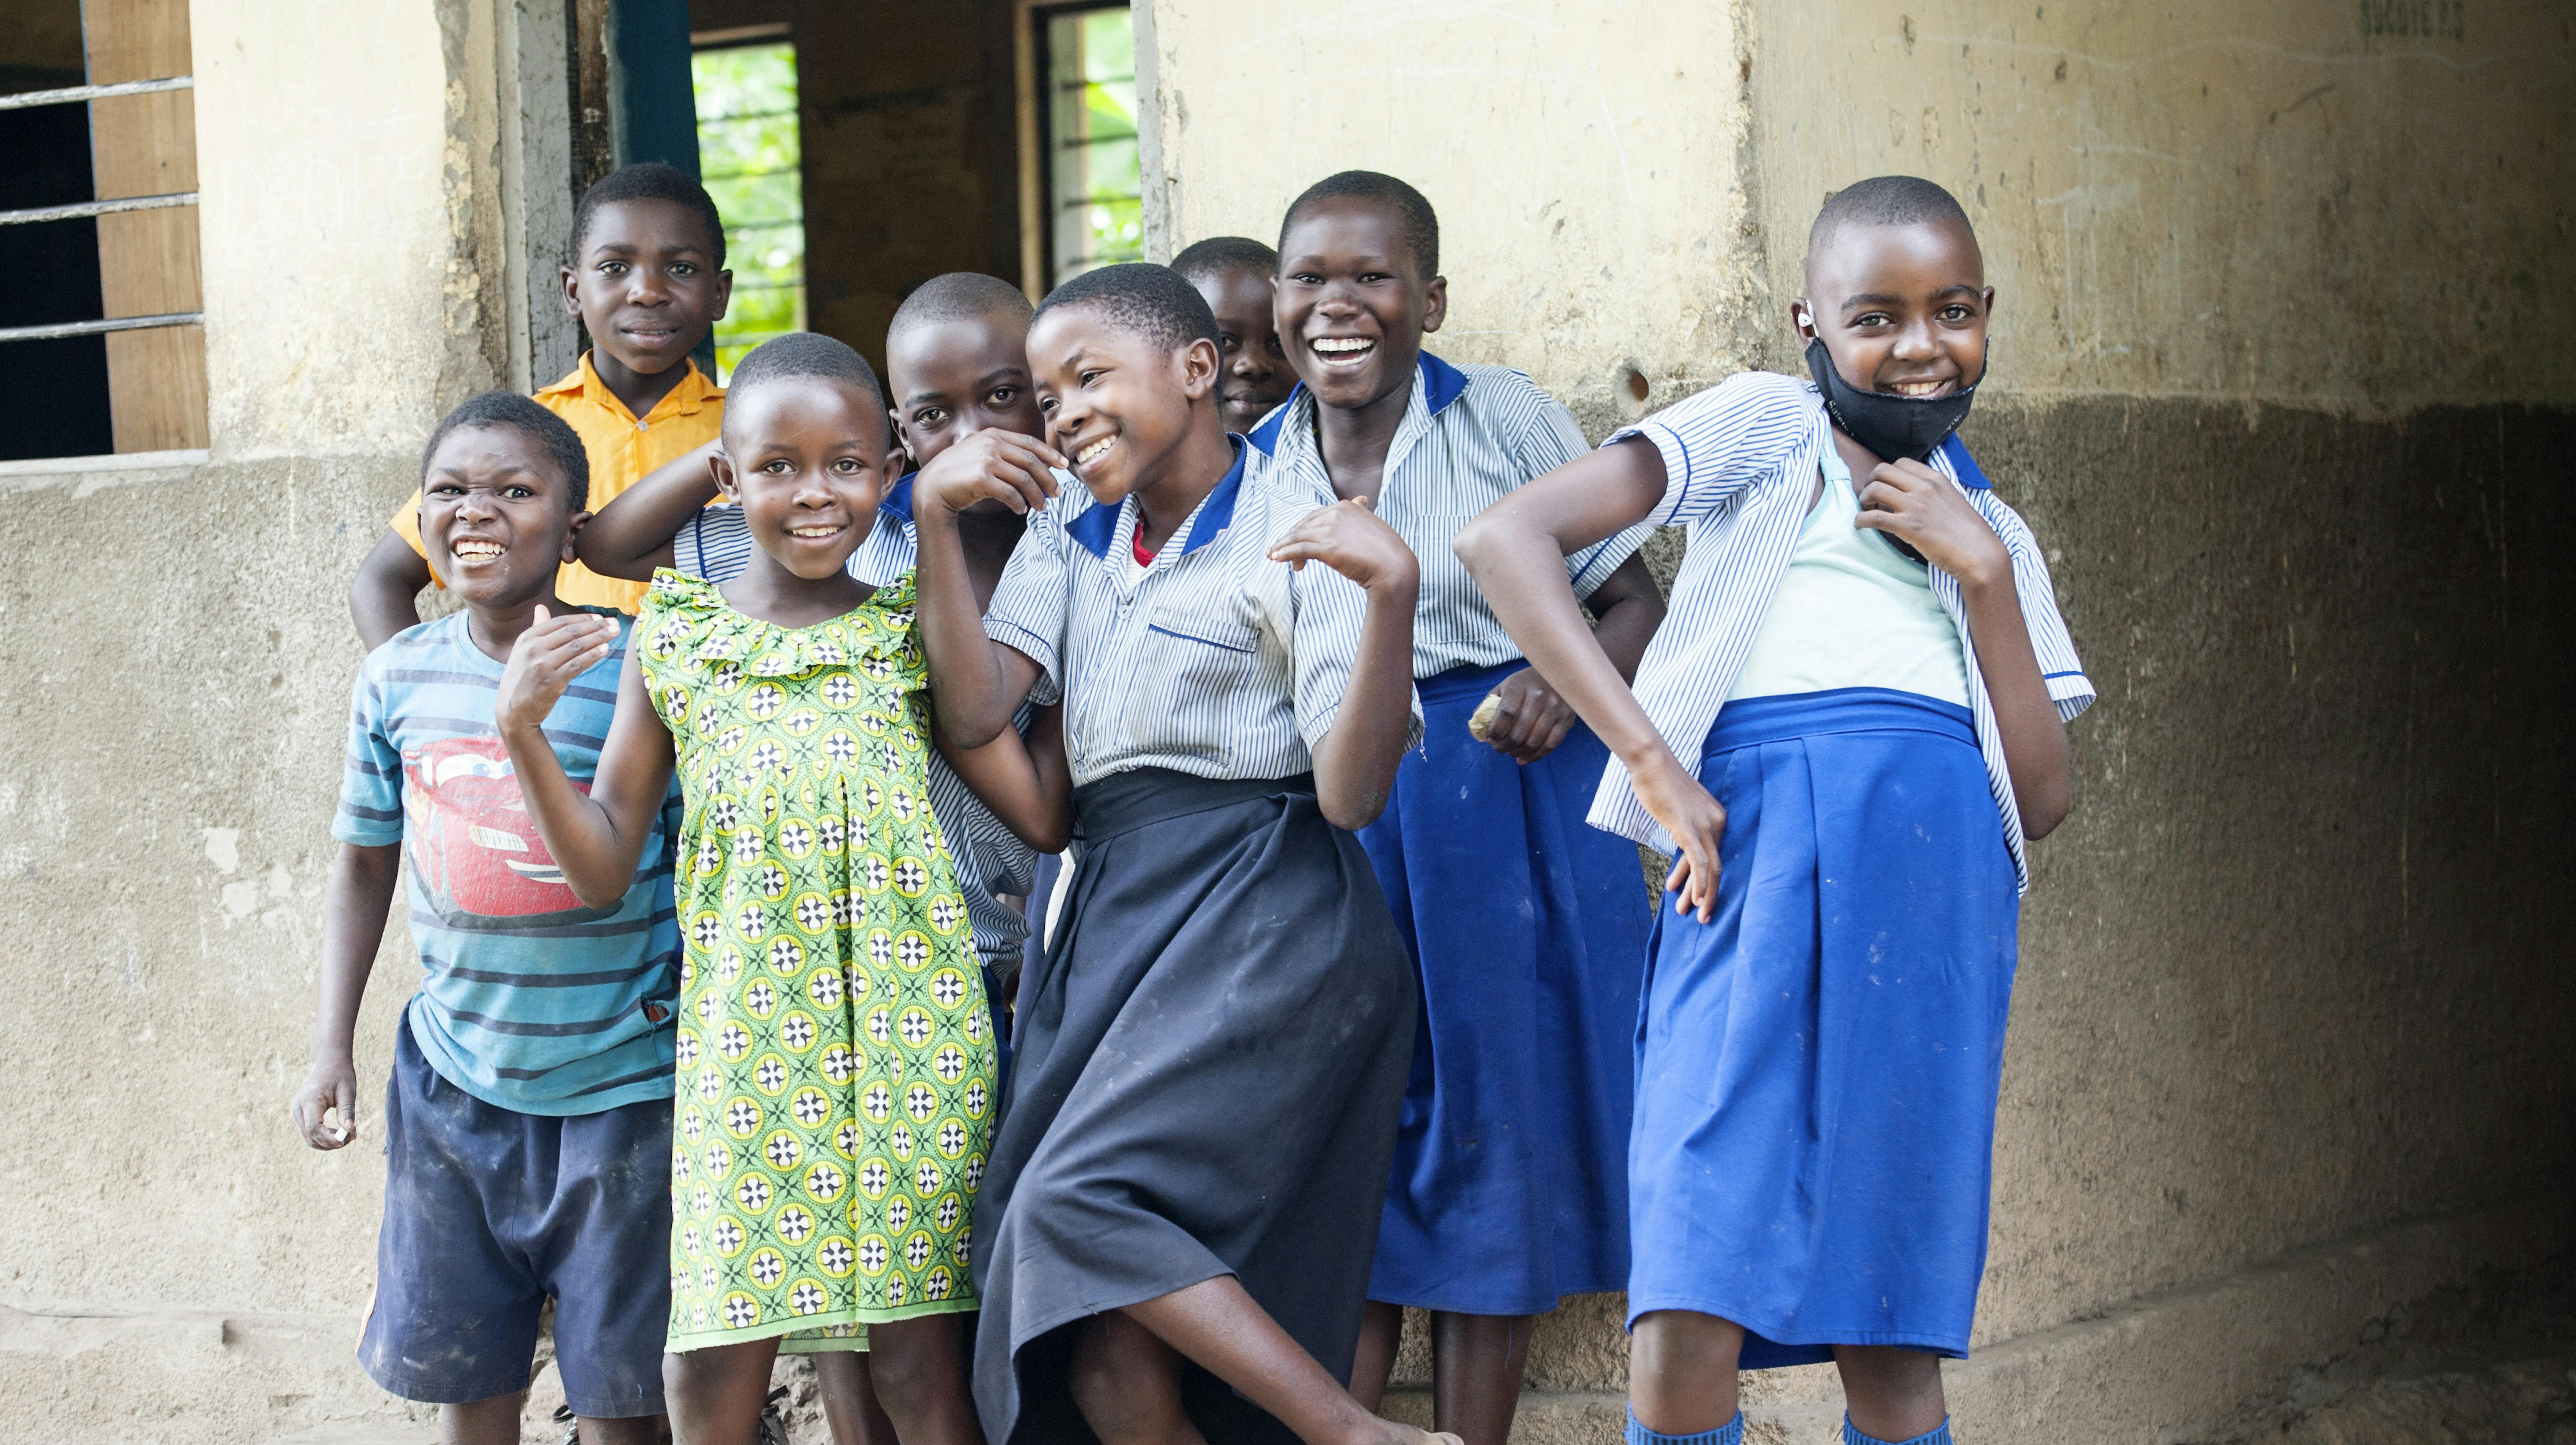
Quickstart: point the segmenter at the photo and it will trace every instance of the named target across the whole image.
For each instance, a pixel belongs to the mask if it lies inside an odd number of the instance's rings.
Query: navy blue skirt
[[[1405,758],[1385,813],[1359,836],[1422,978],[1422,1007],[1369,1294],[1373,1300],[1472,1314],[1532,1314],[1553,1309],[1563,1295],[1621,1289],[1628,1273],[1626,1156],[1632,1096],[1633,1034],[1652,909],[1635,845],[1583,821],[1609,754],[1580,722],[1548,757],[1525,767],[1469,735],[1467,719],[1499,680],[1527,665],[1516,661],[1493,668],[1456,668],[1417,683],[1426,719],[1425,745]]]
[[[1630,1160],[1634,1240],[1629,1320],[1654,1310],[1694,1310],[1746,1326],[1745,1369],[1825,1361],[1833,1344],[1888,1345],[1964,1357],[1985,1255],[1993,1123],[2017,943],[2016,875],[1966,709],[1934,699],[1876,688],[1730,701],[1707,737],[1699,777],[1727,811],[1716,917],[1708,925],[1661,910],[1637,1041],[1639,1087]]]
[[[1210,781],[1150,767],[1094,781],[1073,795],[1083,849],[1041,973],[1023,980],[1011,1088],[980,1190],[973,1263],[982,1306],[975,1344],[974,1389],[982,1423],[993,1445],[1050,1445],[1091,1439],[1067,1391],[1070,1325],[1228,1273],[1328,1371],[1349,1378],[1415,1010],[1412,972],[1359,845],[1321,816],[1310,779]],[[1236,1445],[1295,1441],[1277,1422],[1195,1367],[1183,1379],[1185,1402],[1206,1439]]]

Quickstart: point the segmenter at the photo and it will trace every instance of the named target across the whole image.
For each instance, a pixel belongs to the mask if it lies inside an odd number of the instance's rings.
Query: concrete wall
[[[1628,367],[1656,406],[1747,366],[1802,371],[1786,320],[1813,211],[1831,187],[1892,170],[1939,178],[1968,204],[1998,290],[1997,363],[1966,435],[2050,550],[2063,605],[2104,700],[2075,729],[2078,814],[2036,851],[2002,1113],[1979,1359],[1952,1373],[1959,1418],[1980,1439],[2190,1439],[2284,1369],[2340,1350],[2414,1291],[2565,1248],[2570,989],[2550,898],[2570,855],[2559,822],[2575,570],[2518,524],[2548,498],[2576,429],[2576,375],[2560,347],[2576,294],[2552,279],[2566,240],[2576,52],[2563,8],[2537,4],[2072,6],[1911,0],[1615,8],[1534,0],[1474,7],[1414,0],[1302,12],[1185,0],[1152,5],[1166,247],[1227,230],[1266,237],[1299,187],[1346,165],[1401,173],[1439,206],[1454,310],[1435,350],[1525,367],[1598,433],[1637,410]],[[1522,1438],[1614,1439],[1625,1353],[1607,1300],[1581,1302],[1541,1326]],[[1805,1440],[1831,1425],[1830,1380],[1807,1370],[1751,1381],[1757,1424]]]
[[[0,1264],[0,1440],[266,1441],[313,1429],[348,1440],[351,1420],[405,1414],[353,1370],[353,1328],[372,1285],[382,1132],[328,1157],[301,1147],[283,1112],[308,1055],[328,839],[358,648],[341,598],[358,562],[415,479],[421,437],[446,405],[493,384],[523,385],[531,351],[561,341],[527,319],[525,194],[503,197],[502,147],[531,129],[502,47],[544,40],[544,4],[492,0],[278,7],[245,0],[200,0],[192,10],[212,424],[211,456],[0,466],[0,660],[11,749],[0,765],[0,975],[18,997],[0,1021],[0,1086],[26,1102],[27,1133],[0,1174],[0,1214],[14,1221]],[[371,1103],[384,1075],[393,1017],[418,972],[397,919],[358,1036]]]

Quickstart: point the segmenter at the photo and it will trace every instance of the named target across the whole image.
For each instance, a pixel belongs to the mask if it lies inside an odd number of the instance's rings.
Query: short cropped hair
[[[889,326],[889,340],[920,327],[963,320],[1007,319],[1027,322],[1034,310],[1019,286],[983,273],[955,272],[937,276],[915,288],[898,307]]]
[[[1974,237],[1974,229],[1960,203],[1948,190],[1930,180],[1904,175],[1887,175],[1862,180],[1828,195],[1812,226],[1807,244],[1810,259],[1842,229],[1849,226],[1892,226],[1956,223]]]
[[[1414,187],[1397,178],[1377,172],[1355,170],[1336,173],[1310,186],[1295,199],[1282,220],[1279,248],[1286,251],[1288,233],[1304,211],[1323,201],[1347,198],[1385,207],[1395,212],[1405,246],[1426,280],[1439,273],[1439,237],[1436,213],[1426,198]]]
[[[579,200],[570,238],[570,260],[578,267],[589,228],[598,209],[609,204],[638,201],[663,201],[692,212],[706,228],[714,266],[721,270],[726,260],[725,230],[717,207],[698,180],[663,162],[644,162],[618,167],[593,184]]]
[[[807,331],[780,335],[752,349],[732,370],[727,385],[728,400],[738,403],[742,394],[787,378],[810,377],[844,382],[864,391],[883,407],[883,390],[872,367],[860,353],[837,339]]]
[[[1036,310],[1036,319],[1060,309],[1081,308],[1096,311],[1113,327],[1141,336],[1165,352],[1176,351],[1199,339],[1221,346],[1217,324],[1210,306],[1193,285],[1176,270],[1159,264],[1138,262],[1105,266],[1080,274],[1056,287]]]
[[[475,395],[449,412],[432,432],[422,454],[421,471],[424,483],[437,451],[450,435],[463,429],[515,429],[532,440],[564,476],[569,503],[567,515],[585,510],[589,491],[589,462],[581,438],[566,421],[529,397],[509,390],[492,390]]]
[[[1239,270],[1265,276],[1276,275],[1279,254],[1269,246],[1254,239],[1236,236],[1220,236],[1200,240],[1183,249],[1171,262],[1172,268],[1193,282],[1231,270]]]

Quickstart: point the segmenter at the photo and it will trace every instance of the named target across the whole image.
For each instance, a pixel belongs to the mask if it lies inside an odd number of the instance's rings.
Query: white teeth
[[[1328,337],[1315,339],[1312,346],[1317,352],[1329,355],[1358,355],[1373,349],[1375,341],[1365,338]]]
[[[456,544],[452,549],[454,555],[463,560],[478,560],[498,557],[505,550],[497,544],[484,541],[464,541]]]
[[[1104,455],[1115,443],[1115,437],[1105,437],[1085,447],[1075,456],[1076,465],[1086,465]]]
[[[789,533],[794,536],[812,539],[831,536],[839,530],[838,526],[822,525],[789,528]]]
[[[1896,394],[1911,397],[1927,397],[1939,389],[1940,383],[1936,382],[1898,383],[1894,389]]]

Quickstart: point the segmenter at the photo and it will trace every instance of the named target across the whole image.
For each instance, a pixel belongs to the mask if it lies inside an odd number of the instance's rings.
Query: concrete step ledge
[[[2404,1307],[2444,1289],[2471,1286],[2482,1274],[2534,1271],[2576,1246],[2576,1218],[2560,1195],[2540,1195],[2483,1211],[2408,1224],[2351,1240],[2303,1249],[2256,1267],[2127,1302],[2103,1315],[1989,1345],[1945,1369],[1945,1383],[1960,1439],[1980,1445],[2064,1445],[2067,1441],[2154,1445],[2208,1438],[2244,1403],[2277,1387],[2292,1371],[2325,1363],[2359,1346]],[[1814,1367],[1746,1377],[1747,1440],[1765,1445],[1838,1445],[1842,1406],[1829,1369]],[[1512,1437],[1516,1445],[1613,1445],[1622,1438],[1626,1401],[1616,1392],[1527,1392]],[[1427,1389],[1390,1390],[1384,1414],[1427,1427],[1431,1420]]]

